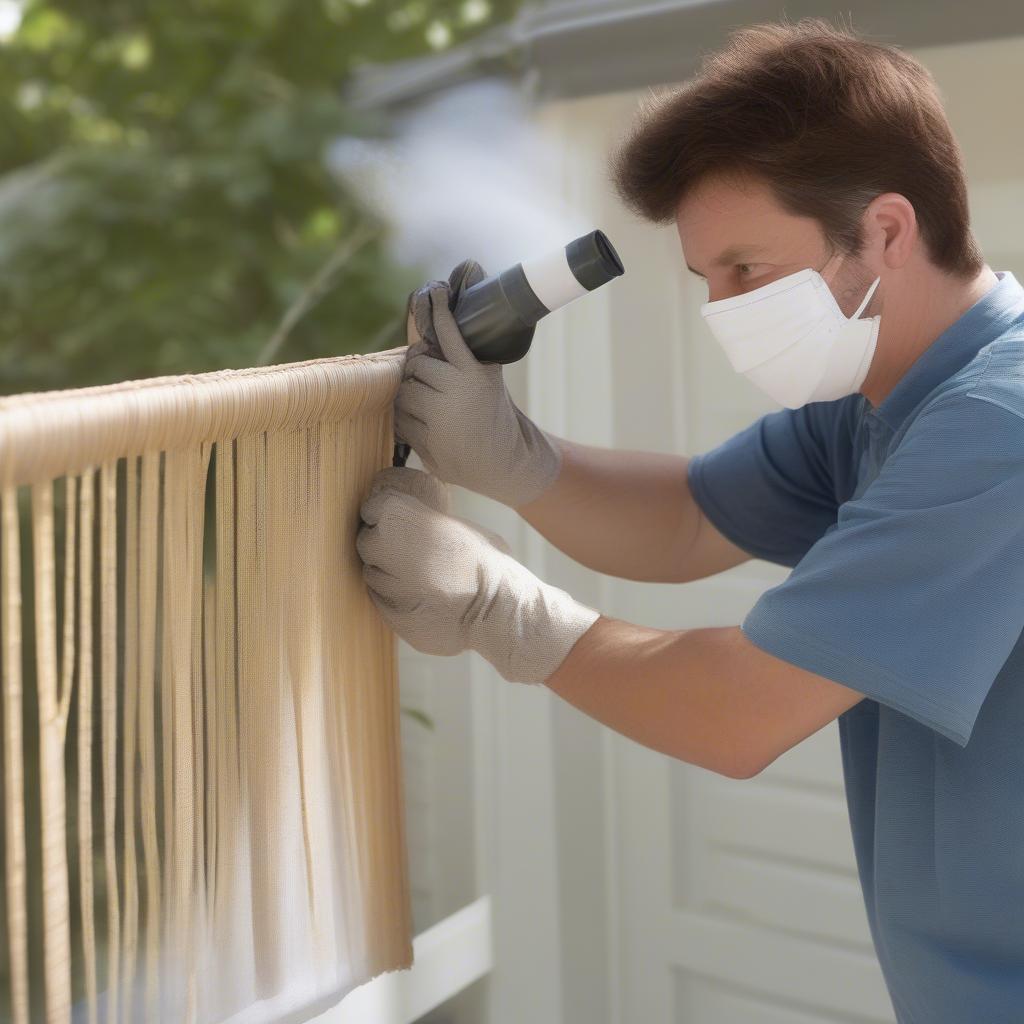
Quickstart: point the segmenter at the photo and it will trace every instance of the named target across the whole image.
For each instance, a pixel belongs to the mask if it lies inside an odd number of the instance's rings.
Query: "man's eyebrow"
[[[761,254],[764,250],[764,246],[748,245],[734,245],[729,247],[712,260],[712,265],[726,266],[738,261],[742,262],[751,256]],[[687,268],[697,276],[704,276],[696,270],[687,263]]]

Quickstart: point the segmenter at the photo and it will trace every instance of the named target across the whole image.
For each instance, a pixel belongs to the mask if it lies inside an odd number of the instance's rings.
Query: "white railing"
[[[493,948],[491,938],[491,899],[486,894],[414,938],[414,963],[411,969],[383,974],[352,992],[335,1008],[316,1018],[310,1024],[410,1024],[491,971],[493,967]]]

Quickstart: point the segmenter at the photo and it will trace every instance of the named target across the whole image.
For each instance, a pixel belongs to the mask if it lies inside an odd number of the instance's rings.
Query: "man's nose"
[[[741,287],[722,285],[713,285],[709,283],[708,288],[708,302],[713,302],[732,297],[740,294],[745,290]]]

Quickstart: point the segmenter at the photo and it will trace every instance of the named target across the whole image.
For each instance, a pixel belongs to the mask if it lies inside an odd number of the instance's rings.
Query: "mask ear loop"
[[[880,281],[880,276],[877,277],[869,288],[862,302],[854,313],[850,319],[858,319],[863,311],[867,306]]]
[[[854,320],[859,318],[869,302],[880,281],[880,275],[872,283],[859,306],[849,319]],[[847,254],[836,248],[829,257],[818,272],[822,279],[830,287],[829,283],[824,277],[822,273],[829,263],[838,256],[842,260]]]

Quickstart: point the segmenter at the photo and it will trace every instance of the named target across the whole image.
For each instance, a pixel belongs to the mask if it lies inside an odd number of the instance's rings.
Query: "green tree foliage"
[[[341,134],[375,135],[387,130],[381,119],[346,107],[343,88],[356,65],[422,55],[460,42],[512,13],[519,0],[178,0],[25,0],[21,24],[0,46],[0,391],[10,393],[255,364],[275,337],[274,363],[401,344],[405,296],[421,282],[389,265],[382,225],[332,178],[323,165],[324,146]]]

